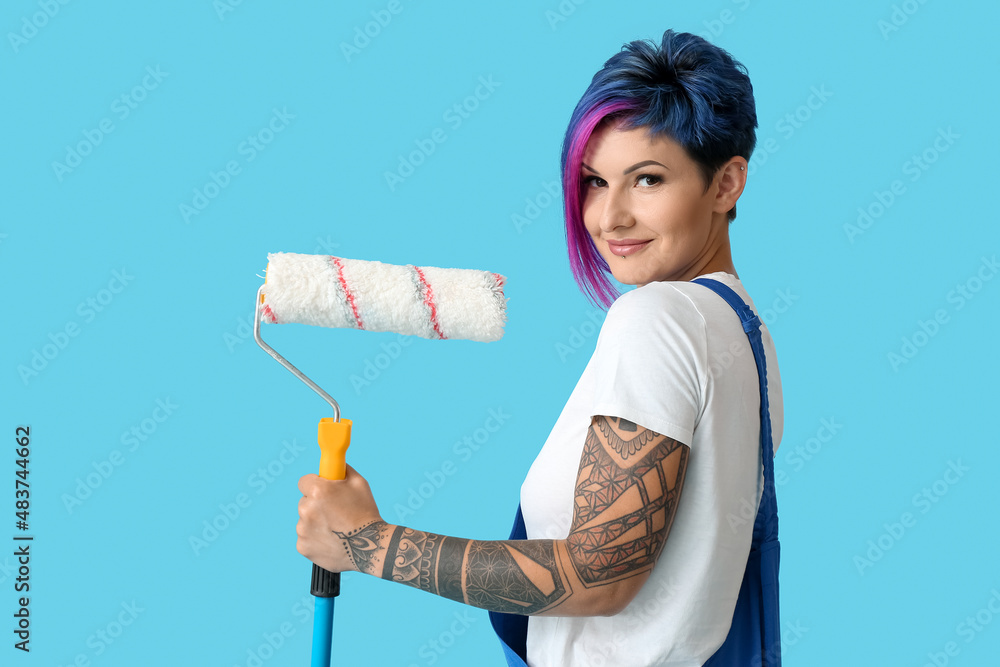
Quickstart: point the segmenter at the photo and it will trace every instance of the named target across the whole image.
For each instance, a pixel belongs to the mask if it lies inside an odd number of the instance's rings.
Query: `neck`
[[[683,280],[690,280],[700,275],[716,272],[724,272],[739,278],[733,263],[728,228],[728,219],[723,216],[723,219],[713,221],[716,231],[711,246],[702,259],[691,267],[690,275],[686,276]]]

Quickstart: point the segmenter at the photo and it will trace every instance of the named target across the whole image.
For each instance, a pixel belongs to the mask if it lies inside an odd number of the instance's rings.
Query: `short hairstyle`
[[[707,190],[716,172],[725,162],[737,155],[749,160],[755,147],[757,121],[752,86],[745,67],[726,51],[695,35],[666,30],[658,47],[652,40],[637,40],[624,45],[595,75],[573,112],[562,146],[561,165],[567,240],[571,267],[575,280],[590,301],[607,309],[619,295],[609,278],[610,269],[583,225],[582,214],[581,164],[587,144],[594,130],[603,122],[617,121],[624,130],[647,126],[652,136],[664,135],[679,143],[700,167]],[[736,217],[735,206],[728,214],[730,222]]]

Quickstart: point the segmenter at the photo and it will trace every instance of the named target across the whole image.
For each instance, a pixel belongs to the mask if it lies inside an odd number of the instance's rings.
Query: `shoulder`
[[[691,300],[688,294],[690,283],[671,281],[658,281],[627,291],[617,298],[609,310],[609,315],[614,311],[627,311],[639,308],[684,308],[691,305]]]
[[[698,305],[693,298],[689,283],[677,282],[654,282],[622,294],[612,305],[608,311],[601,335],[630,336],[657,333],[662,336],[679,334],[683,332],[693,336],[703,335],[706,328],[706,321]]]

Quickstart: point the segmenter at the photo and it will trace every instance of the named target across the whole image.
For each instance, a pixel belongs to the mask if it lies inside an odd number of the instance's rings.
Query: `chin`
[[[641,286],[648,283],[652,280],[647,277],[639,277],[629,274],[618,274],[611,272],[616,281],[623,285],[632,286]]]

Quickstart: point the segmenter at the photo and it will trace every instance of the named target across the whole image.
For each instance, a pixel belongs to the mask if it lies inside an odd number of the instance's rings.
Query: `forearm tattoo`
[[[359,571],[372,574],[374,569],[373,561],[378,553],[382,540],[388,532],[388,524],[380,520],[376,520],[352,532],[344,533],[333,531],[343,542],[343,546]]]
[[[662,548],[674,516],[683,481],[689,449],[683,444],[620,418],[595,417],[587,434],[576,489],[574,518],[567,543],[571,561],[583,584],[588,587],[619,580],[651,568]]]
[[[568,594],[552,540],[508,541],[483,541],[446,537],[397,526],[390,541],[381,578],[394,580],[447,598],[489,610],[526,615],[540,612],[561,602]]]

